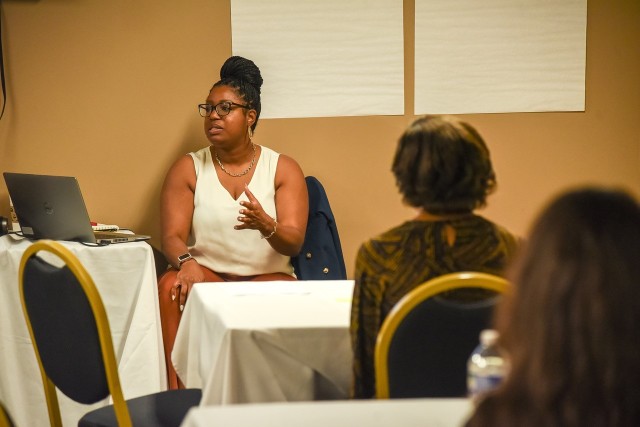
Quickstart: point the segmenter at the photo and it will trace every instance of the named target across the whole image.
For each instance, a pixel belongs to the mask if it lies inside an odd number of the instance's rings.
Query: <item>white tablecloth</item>
[[[347,398],[350,386],[352,357],[349,336],[350,306],[354,281],[336,281],[201,283],[194,285],[189,296],[178,332],[172,358],[176,370],[186,386],[204,389],[201,405],[284,401],[302,401]]]
[[[318,402],[304,403],[300,402],[201,407],[191,408],[181,427],[207,427],[211,426],[242,427],[348,427],[356,426],[377,427],[399,426],[406,427],[461,427],[474,409],[469,399],[397,399],[393,400],[361,400],[330,402]]]
[[[126,399],[167,389],[158,306],[158,298],[153,254],[150,246],[143,242],[119,244],[102,247],[89,247],[78,243],[60,242],[76,254],[94,280],[104,302],[110,324],[123,392]],[[21,307],[18,284],[18,272],[20,260],[24,251],[31,243],[27,240],[17,240],[10,236],[2,236],[0,242],[0,398],[4,402],[18,426],[48,426],[49,422],[41,377]],[[78,419],[85,413],[108,402],[86,405],[77,404],[59,392],[63,425],[76,426]]]

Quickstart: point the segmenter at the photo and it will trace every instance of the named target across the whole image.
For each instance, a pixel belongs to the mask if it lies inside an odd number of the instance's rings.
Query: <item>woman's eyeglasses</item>
[[[229,101],[223,101],[215,105],[209,104],[198,104],[199,114],[203,117],[208,117],[215,110],[218,116],[221,117],[228,115],[231,111],[233,106],[241,108],[249,109],[249,106],[236,103]]]

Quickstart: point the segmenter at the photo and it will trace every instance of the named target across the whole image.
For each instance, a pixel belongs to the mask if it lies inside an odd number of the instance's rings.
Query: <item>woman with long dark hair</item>
[[[501,426],[559,426],[566,427],[640,426],[640,365],[638,361],[640,346],[640,204],[623,191],[588,188],[569,192],[554,200],[544,211],[535,224],[525,249],[514,265],[510,275],[514,291],[498,310],[497,321],[501,344],[510,356],[511,370],[503,385],[482,399],[469,423],[468,427]]]

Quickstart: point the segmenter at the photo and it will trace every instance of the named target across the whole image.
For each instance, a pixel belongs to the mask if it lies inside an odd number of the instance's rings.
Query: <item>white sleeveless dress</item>
[[[196,152],[189,153],[193,159],[197,179],[194,197],[194,211],[190,238],[188,243],[190,253],[199,263],[215,272],[246,276],[279,272],[294,275],[289,257],[279,253],[272,248],[266,239],[262,239],[259,230],[235,230],[234,226],[240,224],[237,218],[242,207],[239,201],[249,201],[244,191],[236,201],[220,182],[215,170],[210,149],[206,147]],[[265,212],[276,219],[275,196],[275,176],[279,154],[263,145],[260,156],[257,160],[249,188],[261,204]]]

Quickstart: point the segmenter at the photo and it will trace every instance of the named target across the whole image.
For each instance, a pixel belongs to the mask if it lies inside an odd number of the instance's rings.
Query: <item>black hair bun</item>
[[[225,61],[220,70],[220,76],[221,80],[234,80],[240,82],[247,83],[253,86],[259,94],[263,81],[260,71],[253,61],[239,56],[232,56]]]

